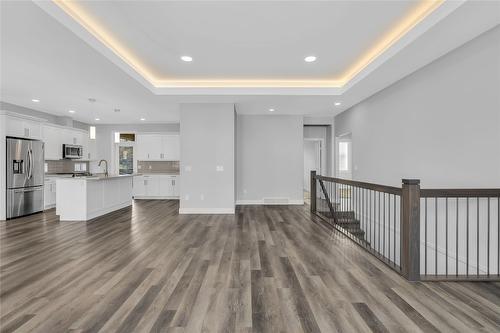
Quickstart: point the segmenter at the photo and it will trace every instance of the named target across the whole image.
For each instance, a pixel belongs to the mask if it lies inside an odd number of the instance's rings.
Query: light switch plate
[[[192,171],[192,167],[190,165],[186,165],[188,166],[185,166],[184,170],[185,168],[185,171],[189,172]]]

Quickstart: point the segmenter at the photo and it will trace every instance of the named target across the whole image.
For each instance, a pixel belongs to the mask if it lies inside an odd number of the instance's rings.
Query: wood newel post
[[[316,213],[316,191],[317,193],[316,184],[316,172],[315,170],[311,170],[310,175],[310,209],[312,213]]]
[[[420,281],[420,180],[416,179],[402,179],[401,216],[400,237],[401,255],[401,274],[410,281]]]

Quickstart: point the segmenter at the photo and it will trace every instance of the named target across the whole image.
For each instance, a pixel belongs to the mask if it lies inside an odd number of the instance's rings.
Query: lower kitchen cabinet
[[[133,194],[135,199],[179,199],[179,176],[175,175],[141,175],[134,177],[133,190]]]
[[[49,209],[55,207],[56,203],[56,184],[55,180],[46,180],[44,183],[44,209]]]

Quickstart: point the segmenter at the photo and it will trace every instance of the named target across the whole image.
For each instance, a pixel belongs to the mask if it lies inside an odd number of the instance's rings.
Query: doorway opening
[[[352,139],[351,133],[350,133],[336,137],[336,149],[337,155],[336,162],[336,176],[339,178],[348,179],[352,179]]]

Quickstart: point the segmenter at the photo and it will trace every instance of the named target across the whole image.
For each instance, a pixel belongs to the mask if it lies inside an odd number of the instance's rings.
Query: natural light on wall
[[[89,135],[90,139],[96,139],[96,127],[94,126],[90,126],[89,129]]]
[[[114,142],[116,143],[120,143],[120,132],[115,132],[114,135]]]

